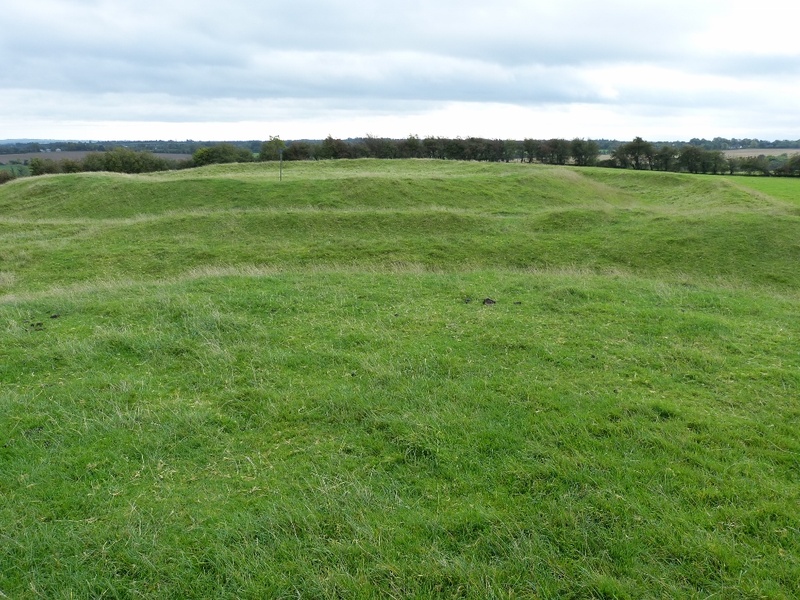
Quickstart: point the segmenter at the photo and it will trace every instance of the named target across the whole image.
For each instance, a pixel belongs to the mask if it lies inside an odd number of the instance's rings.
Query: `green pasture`
[[[284,164],[283,182],[274,164],[231,165],[148,175],[74,174],[15,180],[0,187],[0,598],[794,598],[800,594],[800,182],[510,164],[363,160]]]

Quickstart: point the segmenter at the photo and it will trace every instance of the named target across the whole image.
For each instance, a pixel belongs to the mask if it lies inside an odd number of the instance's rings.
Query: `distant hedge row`
[[[32,175],[102,171],[134,174],[184,168],[190,166],[187,161],[179,161],[169,160],[149,152],[140,152],[125,148],[118,148],[105,152],[93,152],[88,154],[81,160],[64,159],[56,160],[36,157],[31,159],[28,165]]]
[[[600,146],[596,141],[583,139],[511,140],[476,138],[420,138],[413,136],[400,140],[370,137],[354,140],[341,140],[329,136],[320,142],[300,141],[285,142],[275,137],[263,143],[257,156],[248,148],[229,143],[220,143],[197,149],[189,160],[170,160],[149,152],[120,147],[112,150],[87,154],[82,160],[34,158],[29,161],[31,175],[96,171],[128,173],[132,174],[179,169],[215,164],[260,161],[376,158],[385,159],[417,158],[497,162],[519,162],[635,169],[718,174],[734,174],[738,173],[786,176],[800,176],[800,154],[790,156],[726,157],[723,152],[694,145],[656,145],[637,137],[633,141],[617,145],[607,158],[600,160]],[[0,184],[12,179],[14,175],[4,171],[0,173]]]
[[[152,140],[148,141],[138,140],[118,140],[114,141],[23,141],[0,143],[0,155],[64,151],[80,151],[103,152],[113,148],[123,147],[138,151],[146,151],[161,154],[169,153],[191,155],[199,149],[225,143],[250,150],[254,154],[258,154],[263,141],[254,140],[244,141],[212,142],[193,140],[178,141]],[[706,150],[725,150],[740,149],[763,150],[762,154],[774,153],[774,149],[800,149],[800,140],[764,140],[748,138],[725,138],[717,137],[711,140],[703,138],[693,138],[686,142],[655,142],[657,146],[666,145],[680,147],[687,145],[697,146]],[[608,154],[625,141],[605,139],[594,139],[600,146],[602,154]],[[347,142],[361,142],[361,139],[351,139]],[[310,143],[319,145],[319,141]]]
[[[329,137],[319,143],[301,141],[284,143],[274,138],[262,145],[259,160],[277,160],[281,155],[284,160],[375,158],[418,158],[499,162],[519,162],[603,167],[713,174],[734,174],[738,173],[789,176],[800,176],[800,154],[790,155],[729,158],[720,150],[712,150],[692,144],[656,145],[637,137],[631,142],[616,145],[607,158],[600,160],[600,147],[597,141],[580,139],[554,139],[544,140],[526,139],[522,141],[476,138],[418,138],[414,136],[401,140],[368,137],[360,140],[346,141]]]
[[[32,175],[101,171],[133,174],[182,169],[217,163],[251,162],[256,158],[251,151],[231,144],[218,144],[198,149],[189,160],[170,160],[148,151],[137,151],[122,147],[103,152],[90,152],[81,160],[63,159],[57,160],[36,157],[30,160],[28,165]]]
[[[685,145],[679,148],[667,145],[656,148],[654,144],[637,137],[631,142],[619,145],[611,154],[610,158],[601,162],[600,166],[695,173],[730,174],[740,173],[785,176],[800,176],[800,153],[790,157],[786,154],[779,156],[726,157],[723,151],[706,149],[693,145]]]

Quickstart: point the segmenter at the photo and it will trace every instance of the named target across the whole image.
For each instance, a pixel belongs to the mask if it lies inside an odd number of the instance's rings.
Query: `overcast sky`
[[[687,140],[693,137],[800,139],[800,6],[796,0],[774,0],[763,6],[748,0],[225,0],[29,0],[4,3],[0,15],[0,138],[232,140],[377,136],[478,136],[494,138],[591,138]]]

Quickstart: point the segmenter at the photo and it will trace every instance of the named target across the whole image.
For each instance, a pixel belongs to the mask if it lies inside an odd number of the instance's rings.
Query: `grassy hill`
[[[798,597],[800,573],[800,181],[419,160],[288,163],[279,182],[276,164],[238,165],[139,176],[76,174],[17,180],[0,189],[0,597],[458,597],[485,598]]]

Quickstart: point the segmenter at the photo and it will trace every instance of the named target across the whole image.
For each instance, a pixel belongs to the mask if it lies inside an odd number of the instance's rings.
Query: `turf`
[[[260,598],[264,597],[791,598],[800,595],[800,354],[797,183],[757,188],[756,179],[430,161],[331,162],[288,164],[281,183],[272,165],[218,167],[149,176],[67,175],[13,181],[0,190],[0,597]]]

